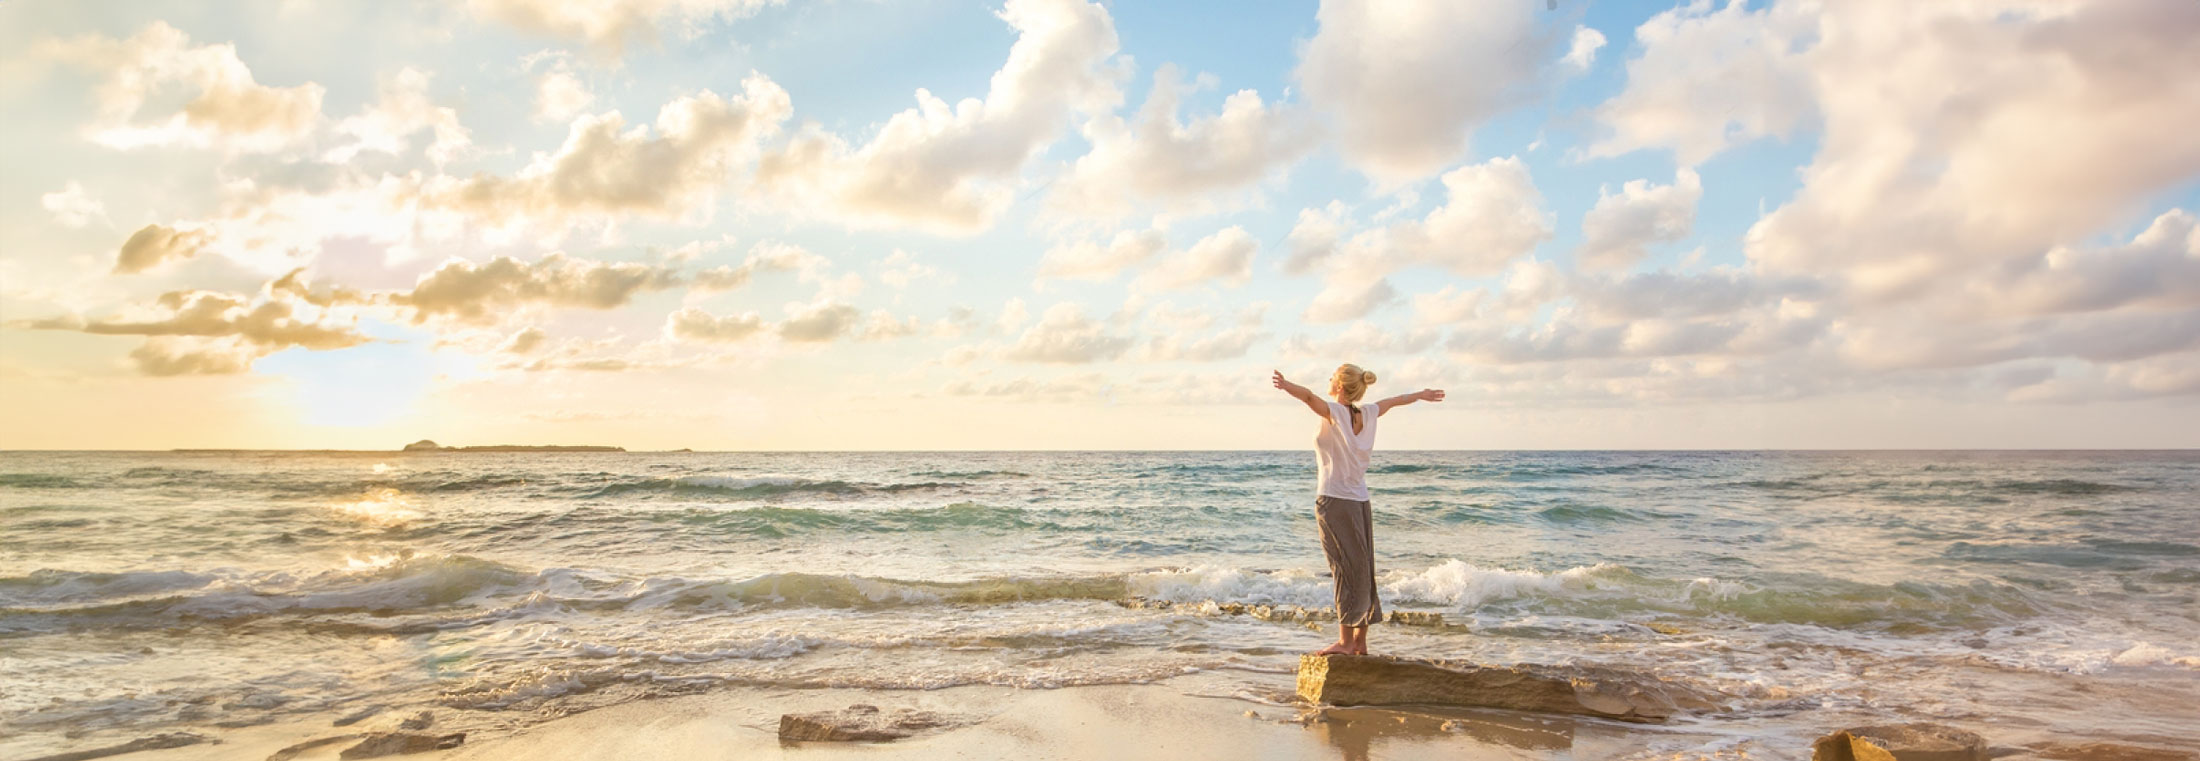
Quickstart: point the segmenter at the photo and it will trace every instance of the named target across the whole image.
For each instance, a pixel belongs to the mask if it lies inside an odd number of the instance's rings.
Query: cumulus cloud
[[[572,118],[585,110],[596,99],[590,89],[563,59],[559,58],[556,63],[536,77],[536,87],[534,105],[534,118],[544,121],[559,121]]]
[[[320,124],[324,87],[310,82],[284,88],[260,85],[229,43],[192,47],[188,35],[158,20],[130,38],[120,40],[97,35],[39,43],[33,55],[82,67],[105,76],[94,92],[100,111],[84,131],[91,140],[113,148],[179,145],[249,151],[285,149],[310,136]],[[179,87],[192,95],[179,104],[164,95]]]
[[[1280,354],[1289,359],[1319,359],[1343,362],[1355,361],[1357,357],[1387,356],[1417,354],[1434,347],[1443,336],[1440,330],[1425,327],[1401,329],[1386,328],[1367,321],[1356,321],[1337,335],[1324,339],[1317,339],[1305,334],[1297,334],[1286,340],[1280,348]]]
[[[920,282],[926,282],[936,285],[945,285],[953,283],[953,277],[942,273],[938,268],[918,261],[916,257],[904,250],[896,249],[876,264],[878,280],[896,289],[905,289]]]
[[[1600,188],[1598,202],[1584,217],[1582,224],[1583,243],[1576,253],[1576,261],[1581,267],[1593,269],[1625,267],[1647,256],[1649,244],[1679,241],[1689,235],[1702,189],[1699,176],[1692,169],[1678,169],[1673,185],[1650,185],[1647,180],[1632,180],[1625,183],[1617,195]]]
[[[752,74],[744,80],[742,94],[729,99],[708,91],[674,99],[659,110],[653,135],[645,128],[631,128],[617,111],[575,120],[564,143],[553,154],[540,155],[513,177],[478,175],[462,180],[440,178],[425,190],[426,200],[432,206],[462,211],[493,223],[532,221],[555,225],[574,215],[674,218],[706,210],[743,156],[752,153],[758,140],[775,133],[792,112],[788,94],[764,75]]]
[[[999,16],[1020,34],[1003,66],[993,76],[985,99],[969,98],[952,105],[924,89],[917,92],[918,107],[890,116],[869,142],[854,148],[844,139],[813,125],[758,162],[758,187],[794,208],[862,226],[904,226],[951,234],[969,234],[988,228],[1011,201],[1025,164],[1064,133],[1073,113],[1109,110],[1120,100],[1115,71],[1106,64],[1119,48],[1113,22],[1104,7],[1081,0],[1009,0]]]
[[[65,226],[75,228],[87,226],[94,217],[105,217],[104,204],[89,195],[79,183],[71,181],[60,191],[42,194],[40,198],[41,207],[54,216],[56,220]]]
[[[1695,166],[1734,143],[1765,136],[1786,136],[1814,115],[1811,74],[1798,56],[1798,49],[1817,37],[1818,24],[1810,9],[1816,3],[1780,2],[1756,11],[1735,0],[1714,11],[1711,0],[1700,0],[1659,14],[1636,29],[1635,36],[1642,53],[1626,62],[1627,88],[1595,110],[1596,119],[1611,133],[1588,147],[1589,156],[1610,156],[1647,148],[1670,148],[1682,164]],[[1926,80],[1947,81],[1940,73]]]
[[[547,340],[547,333],[535,327],[529,327],[514,333],[497,347],[497,352],[511,354],[531,354],[542,348]]]
[[[839,303],[824,302],[798,306],[789,318],[779,324],[777,328],[778,335],[784,340],[792,342],[828,342],[842,337],[857,325],[862,313],[853,306]]]
[[[1106,245],[1090,240],[1081,240],[1052,247],[1041,258],[1038,275],[1043,278],[1090,280],[1107,280],[1146,263],[1167,248],[1166,231],[1158,227],[1149,229],[1119,231]]]
[[[664,328],[665,335],[674,340],[697,343],[712,343],[740,341],[760,334],[769,326],[755,311],[737,315],[716,316],[698,308],[688,307],[671,314]]]
[[[736,289],[748,283],[756,274],[778,272],[799,272],[805,281],[822,281],[828,260],[799,246],[773,241],[762,241],[752,246],[740,265],[723,265],[699,271],[692,280],[692,287],[699,291],[723,291]]]
[[[1164,301],[1147,310],[1146,319],[1154,327],[1154,336],[1143,345],[1138,357],[1150,361],[1210,362],[1242,358],[1252,346],[1270,335],[1263,327],[1268,303],[1262,302],[1248,305],[1226,324],[1212,309],[1180,308]]]
[[[1059,364],[1082,364],[1111,360],[1120,356],[1134,343],[1132,338],[1112,333],[1105,323],[1088,318],[1077,304],[1064,302],[1050,307],[1036,324],[1026,330],[1001,356],[1012,361]]]
[[[149,224],[136,232],[121,246],[114,269],[115,273],[137,273],[156,267],[168,261],[192,258],[206,249],[212,240],[212,235],[203,230],[180,230],[156,224]]]
[[[1156,71],[1147,99],[1131,121],[1111,114],[1093,118],[1081,129],[1092,149],[1077,160],[1049,197],[1050,206],[1073,214],[1113,218],[1130,212],[1142,202],[1159,201],[1173,208],[1213,207],[1218,196],[1250,186],[1302,157],[1315,146],[1317,134],[1308,115],[1298,108],[1266,104],[1255,90],[1241,90],[1226,98],[1219,113],[1184,122],[1180,115],[1181,101],[1187,90],[1176,67],[1165,64]]]
[[[140,372],[149,376],[160,377],[190,375],[225,375],[245,372],[263,353],[246,344],[235,340],[210,341],[154,337],[130,352],[129,357]]]
[[[254,360],[283,349],[334,350],[358,345],[373,340],[357,330],[355,318],[342,317],[326,309],[287,298],[285,294],[272,292],[258,297],[208,291],[176,291],[162,294],[154,302],[125,315],[107,319],[89,320],[73,316],[24,321],[14,326],[43,330],[64,330],[96,335],[141,336],[148,340],[129,355],[140,371],[150,375],[228,374],[247,370]]]
[[[1138,279],[1137,286],[1150,290],[1167,290],[1185,288],[1212,281],[1227,285],[1241,286],[1250,280],[1253,260],[1259,249],[1259,243],[1240,226],[1231,226],[1204,237],[1185,250],[1164,257]]]
[[[1399,295],[1386,279],[1391,274],[1410,266],[1438,266],[1464,276],[1484,276],[1501,270],[1509,263],[1525,255],[1553,234],[1553,222],[1523,162],[1513,156],[1461,167],[1442,175],[1446,201],[1421,217],[1361,231],[1339,241],[1343,222],[1335,209],[1302,214],[1291,236],[1292,255],[1285,269],[1323,269],[1324,288],[1310,303],[1304,318],[1315,323],[1340,322],[1364,317],[1375,309],[1395,301]]]
[[[1607,39],[1602,33],[1595,29],[1585,26],[1577,26],[1567,54],[1561,59],[1562,63],[1575,69],[1585,71],[1593,65],[1597,51],[1607,44]]]
[[[678,273],[661,266],[576,259],[554,252],[532,263],[501,256],[482,264],[454,258],[421,278],[410,291],[391,295],[390,302],[413,309],[415,323],[441,317],[469,323],[493,323],[506,317],[515,309],[537,305],[599,309],[611,309],[624,306],[640,293],[674,288],[684,283]]]
[[[728,22],[749,17],[766,7],[782,4],[783,0],[469,0],[467,7],[478,16],[504,23],[523,31],[582,43],[599,52],[616,58],[631,45],[657,43],[668,26],[675,31],[687,31],[711,21]]]
[[[2093,249],[2060,246],[1965,282],[1961,310],[2009,316],[2033,316],[2127,308],[2200,309],[2200,228],[2191,212],[2174,208],[2158,216],[2128,244]]]
[[[369,151],[398,156],[409,152],[411,136],[422,130],[430,130],[433,139],[425,150],[425,156],[438,165],[450,162],[471,146],[470,132],[460,122],[454,108],[436,105],[426,94],[432,76],[420,70],[408,67],[381,81],[377,101],[338,123],[334,131],[352,141],[326,152],[324,159],[333,162],[349,161],[359,153]]]
[[[1338,147],[1358,168],[1392,181],[1420,178],[1452,162],[1464,153],[1470,129],[1521,99],[1523,89],[1538,81],[1549,43],[1535,27],[1532,2],[1466,3],[1444,0],[1377,2],[1370,0],[1323,0],[1318,11],[1319,30],[1305,46],[1296,75],[1311,105],[1335,123]]]

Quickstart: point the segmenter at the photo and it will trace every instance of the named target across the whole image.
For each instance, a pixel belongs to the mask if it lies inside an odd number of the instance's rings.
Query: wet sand
[[[404,758],[497,761],[516,759],[879,759],[1015,758],[1116,759],[1256,758],[1261,759],[1554,759],[1611,758],[1643,753],[1686,755],[1723,744],[1719,736],[1686,729],[1470,709],[1320,709],[1284,704],[1289,676],[1277,675],[1278,694],[1259,695],[1218,693],[1243,679],[1193,675],[1155,684],[1094,686],[1044,690],[973,686],[931,691],[720,689],[711,693],[624,703],[519,728],[508,715],[440,710],[432,733],[468,731],[468,741],[460,748]],[[969,725],[886,743],[781,743],[775,731],[783,713],[839,710],[860,702],[891,710],[906,707],[968,717]],[[132,754],[125,758],[167,761],[263,758],[292,744],[348,732],[322,719],[216,732],[222,743]],[[336,758],[348,742],[327,745],[294,757],[299,761]],[[403,711],[393,711],[360,726],[378,729],[398,721]]]

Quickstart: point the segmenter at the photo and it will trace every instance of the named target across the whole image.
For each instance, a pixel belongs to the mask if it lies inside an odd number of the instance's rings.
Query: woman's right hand
[[[1414,394],[1416,400],[1431,402],[1441,402],[1445,397],[1445,391],[1438,389],[1424,389]]]

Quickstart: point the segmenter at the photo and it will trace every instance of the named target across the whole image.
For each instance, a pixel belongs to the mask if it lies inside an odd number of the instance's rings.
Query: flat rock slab
[[[386,732],[370,735],[358,744],[344,750],[338,755],[342,759],[363,759],[424,752],[459,747],[467,736],[463,733],[439,735],[403,732]]]
[[[2200,753],[2181,750],[2098,742],[2088,743],[2046,742],[2028,746],[2038,757],[2055,761],[2200,761]]]
[[[1436,705],[1493,708],[1542,713],[1579,715],[1635,722],[1659,722],[1685,710],[1708,710],[1720,707],[1708,696],[1687,687],[1642,674],[1600,668],[1541,666],[1497,667],[1463,663],[1378,656],[1303,655],[1297,674],[1297,694],[1310,702],[1341,706]]]
[[[889,712],[872,705],[858,704],[843,710],[782,715],[778,734],[781,741],[883,742],[899,739],[930,730],[949,728],[966,722],[960,718],[939,713],[904,708]]]
[[[169,749],[214,741],[207,737],[189,732],[172,732],[138,739],[126,743],[101,748],[37,757],[23,761],[82,761],[148,750]]]
[[[1903,724],[1857,727],[1834,732],[1819,739],[1813,745],[1812,761],[1986,761],[1989,757],[1987,744],[1983,737],[1968,731],[1930,723]]]

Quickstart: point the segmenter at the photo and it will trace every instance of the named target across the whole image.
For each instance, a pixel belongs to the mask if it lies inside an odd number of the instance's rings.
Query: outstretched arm
[[[1420,391],[1383,399],[1378,402],[1378,417],[1392,408],[1412,403],[1417,401],[1440,402],[1445,398],[1445,392],[1437,389],[1424,389]]]
[[[1329,419],[1330,413],[1328,405],[1322,401],[1311,391],[1303,386],[1291,382],[1285,379],[1278,370],[1273,372],[1272,385],[1299,400],[1324,419]]]

